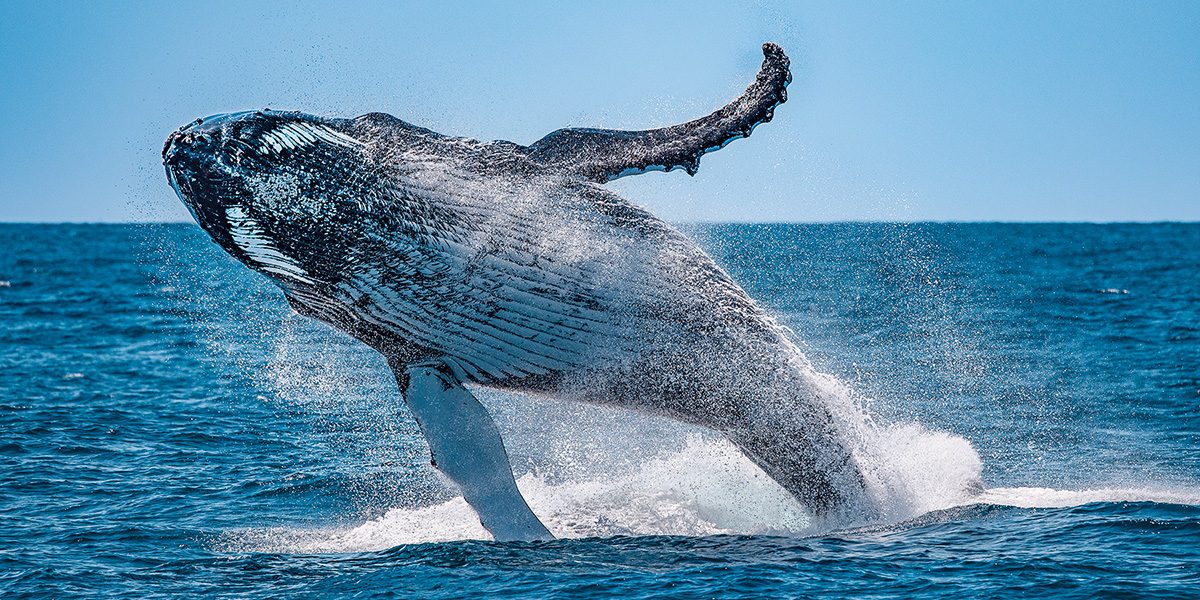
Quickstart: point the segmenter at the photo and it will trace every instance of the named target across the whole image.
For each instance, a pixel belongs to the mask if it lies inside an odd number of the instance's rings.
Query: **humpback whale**
[[[267,109],[200,118],[169,135],[162,153],[169,183],[206,233],[234,258],[278,284],[294,310],[346,332],[385,356],[402,394],[429,445],[432,465],[454,484],[497,540],[534,540],[552,537],[518,492],[500,433],[469,385],[628,408],[710,428],[723,435],[820,518],[861,509],[867,496],[862,469],[828,392],[783,328],[698,246],[674,228],[602,186],[617,178],[658,170],[696,172],[701,156],[747,136],[786,100],[790,61],[778,45],[767,43],[758,76],[741,96],[706,117],[668,127],[638,131],[562,128],[529,145],[446,136],[379,112],[343,119]]]

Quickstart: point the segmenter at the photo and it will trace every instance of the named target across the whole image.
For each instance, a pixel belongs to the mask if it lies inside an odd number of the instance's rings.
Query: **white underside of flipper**
[[[499,541],[532,540],[546,540],[554,538],[530,509],[517,488],[500,434],[485,407],[465,389],[448,368],[440,363],[419,363],[404,368],[408,382],[404,393],[405,399],[430,447],[434,466],[460,488],[465,499],[477,513],[483,526]]]

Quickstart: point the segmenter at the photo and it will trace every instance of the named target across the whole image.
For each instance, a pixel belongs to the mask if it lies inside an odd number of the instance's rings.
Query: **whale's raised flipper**
[[[483,526],[499,541],[554,539],[552,535],[532,512],[518,491],[500,434],[485,407],[465,389],[446,365],[438,362],[425,362],[411,365],[392,365],[406,401],[430,447],[433,465],[459,487],[465,499],[476,511]]]
[[[598,182],[606,182],[625,176],[654,171],[670,171],[681,167],[694,176],[702,154],[719,149],[732,140],[749,136],[755,125],[772,120],[774,108],[786,100],[786,86],[791,80],[788,58],[777,44],[767,43],[763,46],[765,59],[756,79],[742,96],[708,116],[685,123],[660,129],[629,131],[581,128],[560,129],[549,134],[527,148],[527,155],[542,166],[560,170]]]

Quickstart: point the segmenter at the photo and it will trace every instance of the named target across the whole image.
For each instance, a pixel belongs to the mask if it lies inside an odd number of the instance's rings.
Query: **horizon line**
[[[1013,220],[991,219],[972,220],[964,219],[899,219],[895,220],[877,219],[792,220],[775,220],[753,221],[731,220],[688,220],[676,221],[663,219],[666,222],[675,225],[824,225],[851,224],[1032,224],[1074,224],[1107,225],[1130,224],[1200,224],[1200,220],[1168,219],[1144,220]],[[0,226],[11,225],[81,225],[104,226],[139,225],[196,225],[195,221],[185,220],[94,221],[17,221],[0,220]]]

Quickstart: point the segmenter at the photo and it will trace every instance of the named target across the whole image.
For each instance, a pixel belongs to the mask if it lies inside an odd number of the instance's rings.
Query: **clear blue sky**
[[[107,221],[188,219],[163,178],[159,155],[163,138],[176,127],[201,115],[265,106],[333,115],[383,111],[444,133],[528,143],[563,125],[641,128],[671,124],[705,114],[741,92],[760,63],[761,41],[781,43],[794,60],[790,101],[752,137],[706,157],[696,178],[678,172],[623,179],[614,185],[627,196],[671,220],[1200,220],[1200,2],[818,3],[628,3],[494,3],[408,6],[399,2],[286,5],[267,2],[203,3],[64,3],[0,2],[0,221]]]

